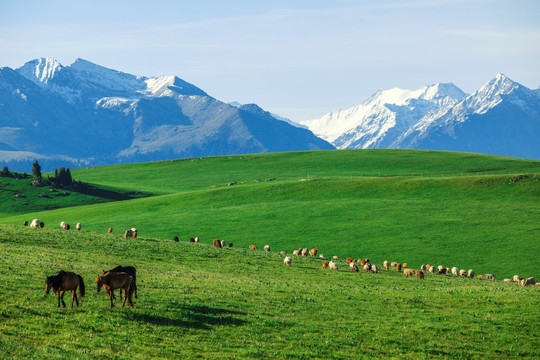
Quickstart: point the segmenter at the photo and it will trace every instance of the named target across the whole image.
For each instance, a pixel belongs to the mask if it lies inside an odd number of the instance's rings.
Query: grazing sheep
[[[328,265],[331,270],[335,270],[338,271],[338,267],[337,265],[334,261],[330,261]]]
[[[216,239],[213,240],[213,245],[216,247],[221,248],[222,246],[221,242],[220,240],[216,238]]]
[[[199,236],[195,237],[195,243],[199,243],[200,242],[200,238],[198,237]]]
[[[378,274],[378,269],[377,265],[371,265],[371,271],[376,274]]]
[[[403,268],[408,268],[408,264],[407,263],[403,263],[402,267],[403,265]]]
[[[473,269],[469,269],[467,273],[467,276],[470,278],[474,278],[475,274]]]
[[[135,228],[130,229],[132,230],[132,236],[133,238],[137,238],[138,232],[137,234],[137,229]],[[68,230],[69,228],[69,224],[67,224]]]
[[[440,266],[439,264],[438,269],[439,274],[442,274],[442,270],[445,268],[441,265]]]
[[[364,271],[369,272],[371,271],[371,265],[370,263],[366,263],[363,267]]]
[[[339,257],[337,256],[333,256],[333,260],[339,260]]]
[[[319,258],[324,259],[325,258],[323,254],[321,254],[320,253]]]
[[[322,264],[323,269],[327,269],[329,265],[329,261],[324,261]]]
[[[402,266],[402,264],[401,263],[397,263],[396,266],[397,271],[400,272],[401,272]]]
[[[421,270],[417,270],[415,273],[417,278],[422,279],[424,279],[424,272]]]
[[[113,233],[113,228],[111,227],[108,228],[108,232],[109,234]]]
[[[405,277],[413,276],[415,273],[413,269],[405,269],[404,268],[403,273]]]
[[[179,242],[179,240],[178,236],[174,236],[173,240],[176,242]],[[191,238],[190,241],[191,243]]]
[[[133,238],[133,231],[131,229],[127,229],[129,230],[126,230],[124,234],[124,238]]]
[[[502,280],[505,282],[513,282],[512,279],[506,278]]]
[[[287,251],[280,251],[281,256],[282,255],[286,255],[287,253]]]
[[[483,278],[489,280],[495,280],[495,276],[492,274],[484,274]]]
[[[350,257],[346,257],[346,261],[347,263],[351,263],[356,261],[355,259]]]
[[[477,278],[480,279],[484,279],[484,275],[477,275]]]
[[[436,272],[436,270],[435,266],[429,266],[428,271],[433,274],[437,273]]]
[[[44,228],[45,224],[42,220],[40,223],[40,228]]]
[[[76,226],[77,231],[81,231],[81,223],[77,223]]]
[[[457,267],[452,267],[451,271],[452,275],[456,276],[457,277],[459,276],[458,269]]]
[[[514,275],[513,278],[513,282],[519,283],[522,279],[522,278],[517,275]]]
[[[298,250],[294,250],[293,253],[293,255],[298,255]]]
[[[28,226],[28,222],[26,219],[23,223],[23,226]]]
[[[195,241],[195,240],[192,236],[189,240],[190,243],[194,243]],[[175,237],[175,241],[179,241],[177,240],[178,238],[176,235]]]
[[[66,224],[63,220],[60,224],[61,229],[64,229],[65,231],[65,228]]]
[[[257,250],[257,247],[254,245],[249,245],[249,249],[253,250]]]
[[[221,247],[226,247],[227,246],[227,242],[223,240],[221,242]]]
[[[67,223],[65,225],[65,230],[70,230],[70,225],[71,224]]]
[[[364,259],[360,259],[360,260],[359,262],[362,268],[365,266],[366,262],[366,260]]]
[[[264,245],[264,251],[269,252],[270,252],[270,246],[268,245]]]
[[[359,272],[359,268],[358,267],[354,262],[350,262],[349,265],[350,268],[352,272]]]
[[[288,256],[284,258],[284,264],[288,266],[292,265],[291,264],[291,260],[292,261],[290,257]]]
[[[460,269],[459,271],[459,275],[463,277],[466,277],[467,276],[467,272],[463,269]]]
[[[317,255],[318,249],[319,248],[312,248],[309,252],[310,256],[315,257]]]
[[[40,221],[38,220],[40,219],[33,219],[30,225],[31,228],[39,228]]]
[[[427,265],[426,264],[422,264],[420,268],[422,271],[427,271]]]
[[[369,258],[367,258],[365,259],[366,263],[370,263],[370,262]]]
[[[388,271],[389,269],[389,263],[386,259],[383,263],[383,265],[384,269]]]
[[[228,244],[229,248],[233,247],[233,243],[231,242]]]
[[[391,262],[391,267],[396,267],[398,263],[394,261]]]
[[[309,252],[309,249],[305,248],[303,248],[301,254],[303,256],[308,256]]]
[[[536,281],[534,277],[529,277],[529,278],[521,280],[521,285],[524,287],[531,285],[535,285],[536,283]]]

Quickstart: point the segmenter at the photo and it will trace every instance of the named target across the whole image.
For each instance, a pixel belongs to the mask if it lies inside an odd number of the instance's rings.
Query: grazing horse
[[[135,295],[135,298],[138,298],[137,292],[136,277],[136,268],[132,266],[118,266],[114,268],[107,271],[104,271],[103,274],[105,274],[108,272],[124,272],[131,276],[133,279],[133,291]],[[122,292],[120,289],[120,298],[122,301]],[[114,295],[114,291],[113,294],[113,299],[115,298]]]
[[[72,291],[72,302],[71,306],[73,307],[73,303],[75,300],[78,308],[79,304],[79,301],[76,294],[77,286],[79,289],[79,296],[82,298],[85,294],[85,288],[83,280],[81,276],[76,274],[72,272],[67,272],[60,270],[57,274],[47,277],[45,281],[46,287],[46,293],[48,294],[51,289],[58,299],[58,307],[60,307],[60,302],[62,302],[63,307],[66,307],[63,297],[66,291]]]
[[[98,275],[96,280],[97,286],[97,291],[98,293],[103,286],[110,300],[110,307],[113,308],[113,295],[114,297],[113,291],[116,289],[124,289],[125,293],[124,300],[122,306],[123,308],[127,299],[129,306],[133,307],[132,297],[133,289],[133,278],[125,272],[108,272],[103,275]]]

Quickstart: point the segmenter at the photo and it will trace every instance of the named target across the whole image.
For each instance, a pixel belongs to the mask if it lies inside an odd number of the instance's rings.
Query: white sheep
[[[473,278],[475,277],[475,273],[473,269],[469,269],[467,275],[469,278]]]
[[[333,256],[333,260],[339,260],[339,257],[337,256]]]
[[[463,269],[462,268],[459,272],[459,275],[463,277],[466,277],[467,276],[467,272]]]
[[[421,270],[425,272],[425,271],[429,270],[428,269],[426,264],[422,264],[421,266]]]
[[[284,259],[284,264],[288,266],[292,265],[291,264],[291,260],[292,261],[291,257],[287,256]]]
[[[495,280],[495,276],[492,274],[486,274],[482,277],[485,279],[490,280]]]
[[[61,229],[65,229],[66,225],[66,224],[63,220],[60,224]]]
[[[76,229],[79,231],[81,231],[81,223],[77,223],[76,225]]]
[[[433,274],[435,274],[436,268],[433,266],[429,266],[428,271]]]
[[[371,271],[376,274],[378,273],[378,269],[377,265],[371,265]]]
[[[389,269],[389,263],[386,259],[383,263],[383,265],[384,269],[388,271]]]
[[[452,267],[451,272],[454,276],[458,277],[459,275],[459,271],[457,267]]]
[[[330,269],[332,270],[336,270],[336,271],[338,270],[338,266],[337,265],[334,261],[330,261],[329,264],[328,263]]]
[[[359,269],[355,263],[354,262],[350,262],[352,263],[349,263],[349,268],[350,266],[351,271],[356,272],[360,271],[359,270]]]
[[[195,237],[194,241],[195,243],[199,243],[200,239],[198,236],[196,237]]]
[[[304,256],[308,256],[309,252],[309,249],[307,248],[303,248],[301,252],[301,255]]]
[[[366,263],[363,267],[364,271],[368,272],[371,271],[371,265],[370,263]]]
[[[294,250],[293,253],[293,255],[299,255],[299,254],[298,250]]]
[[[270,252],[270,246],[268,245],[264,245],[264,251]]]
[[[40,227],[40,223],[39,219],[33,219],[30,226],[32,228],[38,228]]]
[[[320,259],[324,259],[325,258],[323,254],[320,254],[319,257]]]
[[[221,247],[223,248],[227,246],[227,242],[223,240],[221,242]]]
[[[522,280],[518,275],[514,275],[513,278],[513,282],[520,283],[521,279]]]

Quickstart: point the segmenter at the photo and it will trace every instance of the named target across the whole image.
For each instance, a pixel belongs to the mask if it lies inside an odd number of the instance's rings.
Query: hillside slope
[[[422,280],[407,278],[394,271],[377,274],[351,273],[341,259],[339,272],[322,270],[318,259],[294,257],[291,268],[284,266],[279,254],[243,249],[218,249],[206,244],[194,244],[147,238],[132,240],[113,235],[44,229],[38,230],[0,225],[0,343],[4,357],[45,359],[102,358],[264,359],[347,358],[354,354],[367,358],[404,359],[481,358],[485,359],[538,358],[540,354],[536,342],[540,329],[538,318],[533,311],[540,306],[539,287],[523,288],[515,284],[431,275]],[[134,300],[136,308],[108,308],[108,300],[103,292],[97,294],[94,280],[97,274],[118,264],[136,265],[139,298]],[[54,296],[44,294],[43,279],[61,269],[81,274],[86,284],[86,295],[77,308],[56,309]]]
[[[78,177],[127,189],[155,193],[160,189],[161,196],[3,217],[3,222],[17,225],[36,216],[50,224],[82,222],[85,229],[103,233],[109,226],[119,233],[134,226],[138,228],[140,236],[171,239],[176,236],[185,241],[191,237],[199,236],[206,241],[218,237],[245,249],[250,243],[261,247],[266,243],[288,250],[301,247],[317,247],[327,255],[367,257],[380,261],[390,258],[404,261],[416,266],[426,263],[444,264],[494,273],[499,277],[525,273],[540,277],[536,256],[539,250],[537,220],[540,216],[538,172],[534,174],[538,162],[470,154],[380,150],[374,151],[315,152],[197,159],[81,170],[74,172]],[[391,171],[390,176],[378,176],[379,171]]]

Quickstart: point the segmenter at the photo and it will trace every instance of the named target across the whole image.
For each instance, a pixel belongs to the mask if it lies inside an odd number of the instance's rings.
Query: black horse
[[[136,275],[136,268],[132,266],[118,266],[114,268],[107,271],[104,271],[103,274],[107,273],[108,272],[124,272],[131,276],[133,279],[133,291],[135,295],[136,298],[138,298],[137,294]],[[122,290],[120,290],[120,295],[122,301]],[[113,294],[113,299],[114,297],[114,292]]]
[[[46,287],[46,293],[48,294],[51,288],[58,300],[58,307],[60,307],[60,303],[62,303],[63,307],[66,307],[63,297],[66,291],[71,291],[72,295],[72,307],[75,300],[77,306],[79,306],[79,300],[76,294],[77,287],[79,290],[79,296],[82,298],[85,294],[85,286],[83,280],[81,276],[72,272],[68,272],[61,270],[55,274],[51,276],[47,276],[45,281]]]

